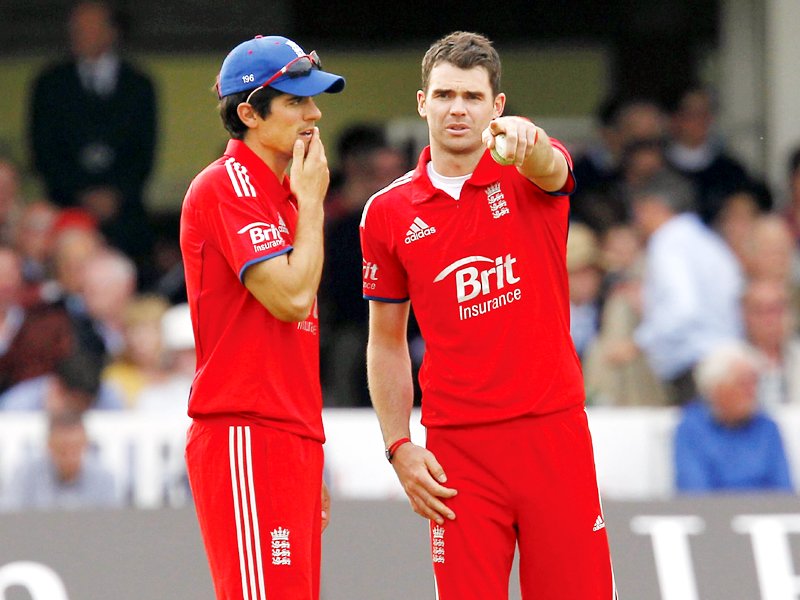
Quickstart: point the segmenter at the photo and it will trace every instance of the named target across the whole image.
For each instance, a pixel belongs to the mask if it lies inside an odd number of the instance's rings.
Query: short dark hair
[[[630,189],[629,197],[633,203],[641,200],[656,199],[669,208],[676,214],[696,210],[696,191],[691,181],[680,174],[670,169],[662,169],[651,176],[642,183]]]
[[[347,127],[339,136],[337,143],[337,152],[340,160],[353,156],[366,154],[383,147],[387,145],[385,132],[381,126],[365,123],[356,123]]]
[[[493,94],[496,96],[501,91],[501,63],[499,55],[488,38],[478,33],[456,31],[434,42],[425,54],[422,63],[422,89],[426,92],[433,67],[442,62],[447,62],[461,69],[469,69],[480,66],[487,70]]]
[[[220,115],[223,125],[233,139],[242,140],[247,132],[248,128],[241,120],[238,115],[237,109],[240,104],[246,101],[253,89],[247,90],[226,96],[220,99],[218,106]],[[250,101],[256,113],[263,119],[270,115],[271,101],[284,93],[268,86],[254,93]]]
[[[89,353],[75,352],[60,360],[55,367],[55,375],[59,378],[66,389],[89,395],[93,398],[98,394],[100,387],[102,363]]]

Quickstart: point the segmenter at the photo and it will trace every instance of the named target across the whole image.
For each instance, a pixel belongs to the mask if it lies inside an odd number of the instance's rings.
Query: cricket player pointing
[[[370,301],[368,373],[371,396],[381,424],[387,454],[415,512],[430,520],[432,559],[440,600],[502,600],[508,598],[508,580],[516,545],[520,548],[521,593],[532,600],[612,600],[615,596],[607,536],[597,489],[591,439],[587,424],[580,366],[569,335],[569,299],[565,260],[570,192],[574,189],[570,156],[561,144],[527,119],[502,116],[506,97],[500,91],[500,59],[489,41],[476,33],[455,32],[433,44],[422,61],[422,89],[417,92],[418,112],[428,123],[430,144],[421,154],[417,168],[373,196],[364,209],[361,225],[365,298]],[[420,374],[423,423],[427,428],[426,448],[408,440],[413,385],[405,333],[411,304],[427,346]],[[497,163],[489,151],[497,147]]]

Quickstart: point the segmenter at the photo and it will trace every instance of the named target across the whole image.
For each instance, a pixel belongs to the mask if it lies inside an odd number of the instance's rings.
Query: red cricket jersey
[[[583,403],[584,397],[581,369],[570,335],[566,243],[568,227],[568,192],[547,193],[522,176],[514,166],[500,167],[486,151],[457,200],[433,186],[426,172],[431,149],[425,148],[415,169],[372,197],[364,209],[361,225],[363,260],[363,295],[371,301],[400,302],[410,299],[427,348],[419,376],[423,394],[423,423],[427,426],[465,425],[498,421],[528,414],[545,414]],[[550,140],[566,156],[571,169],[570,155],[558,141]],[[566,189],[574,188],[571,176]]]
[[[197,175],[188,189],[182,208],[180,240],[196,344],[197,369],[189,401],[190,417],[238,415],[296,434],[324,441],[321,413],[322,404],[319,371],[318,315],[316,303],[308,319],[300,323],[279,321],[246,289],[242,281],[245,270],[251,265],[290,252],[297,221],[296,203],[290,191],[288,178],[281,184],[275,174],[242,141],[230,140],[224,155]]]

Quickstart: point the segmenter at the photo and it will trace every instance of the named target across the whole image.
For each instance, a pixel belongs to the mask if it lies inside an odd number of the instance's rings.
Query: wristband
[[[405,437],[397,440],[390,445],[385,451],[385,455],[390,464],[393,458],[394,454],[399,447],[406,443],[410,443],[412,439]]]

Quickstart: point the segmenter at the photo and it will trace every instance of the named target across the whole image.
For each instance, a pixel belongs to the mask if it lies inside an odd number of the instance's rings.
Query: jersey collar
[[[411,202],[416,205],[432,198],[441,191],[434,187],[427,174],[427,165],[431,158],[430,146],[427,146],[422,152],[412,178],[412,193]],[[500,180],[502,167],[491,158],[490,151],[486,149],[471,177],[463,184],[483,187]]]
[[[254,176],[259,185],[263,187],[268,196],[275,199],[280,198],[284,198],[288,200],[293,198],[288,175],[284,177],[283,182],[279,181],[277,175],[243,142],[239,140],[231,139],[226,146],[225,155],[234,158],[247,169],[248,172]]]

